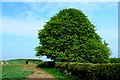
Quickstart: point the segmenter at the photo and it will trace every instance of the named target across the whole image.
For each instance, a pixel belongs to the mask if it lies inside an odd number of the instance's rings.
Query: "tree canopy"
[[[36,56],[41,56],[45,55],[49,58],[50,58],[56,61],[66,61],[83,62],[88,62],[97,63],[108,62],[109,60],[110,50],[107,46],[108,44],[104,41],[103,43],[102,39],[96,32],[95,26],[91,23],[85,14],[81,11],[73,8],[68,8],[70,9],[66,9],[60,10],[60,12],[54,16],[47,22],[46,23],[43,27],[45,28],[41,30],[39,30],[38,34],[38,38],[40,42],[40,45],[35,48],[36,52]]]

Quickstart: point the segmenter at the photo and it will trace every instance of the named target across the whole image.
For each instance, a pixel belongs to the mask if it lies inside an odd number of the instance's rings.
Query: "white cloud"
[[[2,25],[3,29],[3,33],[5,33],[15,35],[27,36],[32,37],[36,37],[38,34],[37,35],[38,31],[39,30],[43,28],[43,26],[47,20],[46,20],[43,18],[42,17],[40,14],[39,16],[40,12],[36,12],[38,8],[38,5],[37,4],[33,4],[33,3],[28,5],[29,4],[25,3],[26,5],[27,6],[23,6],[28,8],[29,6],[30,8],[30,10],[27,10],[23,12],[19,13],[18,12],[15,16],[14,14],[14,17],[10,16],[11,17],[5,16],[3,16],[2,24],[4,25]],[[34,10],[31,10],[32,9]]]
[[[42,16],[37,16],[42,12],[46,12],[47,9],[50,9],[49,14],[48,12],[47,17],[48,15],[52,15],[52,16],[57,13],[58,13],[56,9],[59,8],[64,8],[62,4],[60,3],[59,2],[56,6],[52,6],[52,4],[47,3],[38,11],[38,8],[41,6],[37,3],[23,3],[25,4],[33,10],[35,11],[27,11],[20,13],[16,15],[16,18],[12,18],[11,16],[11,18],[3,17],[3,32],[13,34],[17,34],[28,35],[30,34],[35,35],[35,31],[36,31],[43,26],[45,21],[42,19],[41,21],[39,17],[40,17]],[[68,3],[68,5],[64,5],[64,6],[69,7],[74,7],[78,8],[83,7],[80,9],[89,10],[90,10],[90,9],[94,11],[97,10],[103,9],[101,5],[99,4],[93,3],[89,4],[91,3]],[[99,30],[98,32],[102,35],[106,35],[105,37],[109,36],[107,35],[112,35],[114,37],[115,37],[114,34],[116,34],[117,33],[112,33],[114,29],[112,28],[113,29],[108,28],[110,29],[107,28],[106,30],[104,29],[97,29]],[[107,5],[103,8],[105,9],[108,9],[113,6],[116,6],[116,4],[111,4],[113,5]],[[55,7],[53,8],[51,10],[51,7]],[[30,1],[34,1],[36,0],[32,0]],[[38,12],[36,12],[37,10]],[[87,12],[86,10],[85,12]],[[1,22],[0,24],[2,24]],[[2,32],[1,30],[0,32]]]
[[[27,16],[25,17],[23,18],[25,19],[19,19],[24,17],[21,15],[21,14],[15,18],[11,18],[5,17],[3,19],[3,33],[5,33],[15,35],[29,36],[34,37],[32,36],[37,36],[38,30],[42,29],[45,22],[44,20],[35,20],[37,19],[32,16],[34,16],[33,13],[29,12],[27,12]]]
[[[29,4],[30,3],[25,3],[27,7],[29,7],[33,10],[28,10],[17,14],[13,16],[16,16],[14,17],[10,16],[12,17],[3,16],[2,24],[4,25],[2,25],[3,29],[3,33],[11,34],[14,35],[29,36],[34,37],[32,36],[36,37],[38,34],[37,35],[38,31],[38,30],[42,29],[44,24],[45,24],[46,21],[47,21],[49,20],[44,20],[46,19],[40,14],[46,11],[43,10],[45,10],[49,7],[46,5],[44,6],[42,10],[41,8],[39,12],[38,9],[40,6],[40,5],[35,3]],[[53,7],[50,5],[49,5],[49,6]],[[48,14],[47,17],[49,14],[48,12]]]
[[[16,18],[12,18],[11,16],[11,18],[3,17],[3,32],[11,34],[27,35],[32,34],[30,35],[34,35],[38,32],[35,32],[39,29],[41,29],[44,24],[45,21],[42,19],[41,21],[38,15],[42,12],[46,12],[45,9],[46,11],[49,7],[50,10],[48,14],[48,15],[52,15],[52,16],[57,13],[58,13],[56,9],[59,8],[64,8],[62,4],[60,3],[59,2],[56,6],[52,6],[52,4],[47,3],[38,11],[38,8],[41,6],[37,3],[23,3],[25,4],[33,10],[35,11],[27,11],[20,13],[16,15]],[[78,8],[83,7],[80,9],[89,10],[94,10],[92,11],[103,9],[101,5],[94,3],[89,4],[91,3],[67,3],[69,4],[65,7],[74,7]],[[101,35],[103,35],[101,34],[106,35],[105,37],[109,36],[107,35],[113,35],[111,36],[115,37],[114,34],[116,33],[112,33],[113,31],[114,30],[109,28],[109,29],[108,31],[108,27],[105,31],[105,29],[97,29],[100,31],[98,31]],[[107,9],[111,7],[111,6],[108,5],[107,7],[106,5],[104,9]],[[55,7],[53,8],[51,10],[51,7]],[[115,4],[111,5],[114,6],[115,6]],[[91,8],[95,7],[94,9]],[[33,1],[35,0],[31,0]],[[89,7],[87,8],[85,7]],[[90,8],[91,9],[89,9],[88,8]],[[36,12],[37,10],[38,12]],[[2,24],[1,22],[0,24]],[[2,32],[1,30],[0,32]]]

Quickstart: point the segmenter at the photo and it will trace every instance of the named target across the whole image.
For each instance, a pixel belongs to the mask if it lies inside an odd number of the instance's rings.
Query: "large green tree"
[[[87,17],[82,11],[71,8],[70,9],[66,9],[60,10],[60,12],[54,16],[47,22],[46,23],[43,27],[45,28],[41,30],[39,30],[38,35],[38,39],[40,40],[40,44],[39,46],[35,48],[36,52],[36,56],[41,56],[45,55],[49,58],[54,59],[52,60],[63,61],[67,61],[84,62],[88,62],[97,63],[108,62],[109,60],[110,51],[108,47],[107,48],[107,44],[105,41],[103,42],[99,35],[95,32],[96,30],[94,25],[89,21]]]

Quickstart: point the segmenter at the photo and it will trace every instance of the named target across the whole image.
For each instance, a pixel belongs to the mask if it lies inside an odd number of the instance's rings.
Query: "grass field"
[[[0,66],[0,67],[2,67],[2,71],[1,70],[2,74],[0,75],[2,77],[3,80],[20,80],[24,78],[27,78],[28,75],[34,72],[33,70],[23,70],[24,67],[28,67],[26,66],[26,60],[8,60],[8,61],[2,61],[1,63],[4,64]],[[31,62],[35,62],[35,61],[31,61]],[[37,62],[37,61],[36,61]]]
[[[2,78],[4,79],[9,78],[10,80],[14,79],[18,79],[19,80],[23,78],[27,78],[27,74],[28,75],[32,73],[34,72],[31,70],[27,71],[29,70],[26,71],[21,69],[24,67],[21,65],[4,65],[2,68]]]
[[[2,74],[0,76],[2,76],[2,80],[19,80],[27,78],[28,76],[29,75],[35,72],[33,71],[35,70],[31,70],[29,69],[25,70],[23,69],[28,67],[28,66],[32,66],[34,64],[38,64],[42,61],[38,60],[31,60],[31,58],[28,62],[29,64],[28,65],[26,64],[26,60],[24,59],[18,59],[14,60],[9,60],[0,62],[2,63]],[[69,77],[65,76],[65,74],[53,68],[42,68],[43,70],[51,75],[52,75],[59,80],[63,79],[70,80]]]
[[[3,63],[4,64],[0,66],[2,66],[2,75],[1,75],[3,80],[20,80],[24,78],[27,78],[27,74],[28,75],[34,72],[35,71],[29,70],[23,70],[24,67],[27,67],[25,63],[25,60],[11,60],[7,61],[2,61]]]

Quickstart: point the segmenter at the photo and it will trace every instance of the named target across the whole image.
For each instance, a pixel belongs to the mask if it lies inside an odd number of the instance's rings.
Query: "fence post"
[[[28,64],[28,60],[26,60],[26,64]]]

